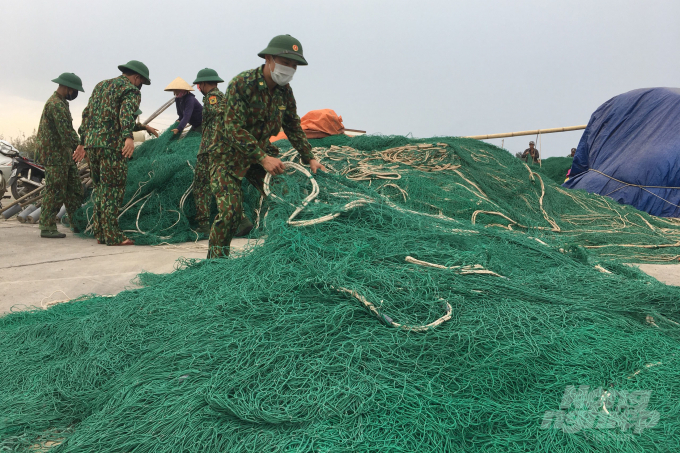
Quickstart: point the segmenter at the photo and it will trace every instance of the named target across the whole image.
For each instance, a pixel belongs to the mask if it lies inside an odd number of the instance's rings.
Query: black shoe
[[[246,236],[251,232],[253,228],[253,224],[250,222],[248,218],[244,217],[243,217],[241,221],[238,229],[235,235],[235,237],[242,237]]]
[[[41,230],[41,238],[65,238],[66,234],[58,232],[57,230]]]

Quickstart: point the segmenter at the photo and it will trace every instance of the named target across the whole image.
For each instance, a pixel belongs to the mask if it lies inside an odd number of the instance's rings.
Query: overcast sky
[[[680,0],[490,1],[428,1],[372,0],[333,2],[318,0],[225,1],[63,0],[0,0],[2,24],[0,84],[0,133],[7,137],[37,129],[42,107],[57,86],[49,81],[63,72],[74,72],[82,78],[86,92],[70,104],[76,127],[91,90],[98,81],[120,75],[116,66],[136,58],[149,66],[152,85],[142,88],[143,119],[170,98],[163,88],[178,75],[191,83],[200,68],[213,67],[226,80],[263,62],[256,56],[274,35],[290,33],[301,41],[309,66],[299,68],[292,83],[301,116],[311,109],[331,108],[344,118],[345,127],[385,134],[411,134],[416,137],[476,135],[586,124],[595,108],[613,96],[639,87],[680,86]],[[544,135],[541,141],[542,157],[565,155],[579,142],[581,132]],[[504,140],[505,148],[514,153],[525,149],[532,136]],[[174,119],[170,112],[159,119],[157,126],[164,127]]]

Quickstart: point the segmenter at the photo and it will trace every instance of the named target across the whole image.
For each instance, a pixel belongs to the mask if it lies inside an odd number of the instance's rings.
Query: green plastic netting
[[[680,440],[680,365],[680,288],[667,286],[621,262],[677,260],[679,227],[671,220],[655,218],[602,197],[561,188],[503,150],[478,141],[456,138],[415,139],[367,136],[358,138],[332,137],[312,142],[316,153],[333,171],[315,177],[320,193],[298,214],[295,209],[315,193],[313,182],[298,171],[272,179],[270,201],[260,204],[256,190],[246,187],[249,209],[265,242],[227,260],[180,260],[180,270],[168,275],[141,274],[138,280],[144,287],[109,298],[96,296],[31,312],[19,312],[0,318],[0,372],[6,377],[0,390],[0,451],[36,451],[49,444],[54,452],[246,452],[455,451],[488,452],[672,451]],[[140,234],[161,243],[193,237],[171,218],[156,232],[151,213],[177,209],[181,221],[190,226],[188,202],[177,208],[190,183],[190,138],[164,145],[165,136],[147,143],[147,168],[142,168],[144,147],[131,163],[127,202],[141,183],[161,204],[139,215]],[[133,230],[132,221],[122,216],[123,229]],[[442,322],[425,330],[393,326],[422,326]],[[277,142],[287,157],[290,144]]]
[[[136,148],[133,157],[129,162],[125,198],[119,219],[119,224],[127,236],[135,239],[138,245],[157,245],[163,243],[177,243],[197,240],[200,236],[192,230],[198,226],[192,222],[195,211],[195,205],[191,190],[193,179],[193,170],[201,140],[200,132],[189,131],[184,138],[179,139],[172,134],[173,125],[158,138],[144,142]],[[88,219],[88,224],[80,226],[86,236],[92,236],[89,226],[92,215],[92,204],[91,199],[80,209],[79,217]]]
[[[541,164],[537,170],[541,173],[546,175],[555,182],[560,185],[564,182],[571,167],[574,159],[570,157],[552,157],[541,160]]]

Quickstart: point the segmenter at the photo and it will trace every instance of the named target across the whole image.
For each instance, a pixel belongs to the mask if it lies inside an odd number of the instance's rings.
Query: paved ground
[[[124,289],[138,287],[131,281],[142,271],[161,273],[173,272],[178,257],[205,258],[207,251],[207,241],[169,246],[151,247],[147,246],[111,247],[97,244],[95,240],[76,237],[66,228],[59,228],[68,235],[65,239],[40,239],[38,225],[20,223],[14,218],[6,221],[0,217],[0,314],[33,306],[44,307],[52,302],[71,299],[90,293],[103,294],[116,294]],[[680,265],[646,265],[639,265],[642,270],[663,282],[680,286]],[[237,239],[231,244],[239,249],[247,244],[247,240]]]
[[[58,227],[68,236],[63,239],[40,239],[38,225],[20,223],[15,219],[5,220],[0,217],[0,294],[0,315],[11,310],[24,309],[30,306],[45,306],[51,302],[75,298],[86,293],[115,294],[127,288],[137,287],[132,281],[142,270],[157,273],[172,272],[178,257],[205,258],[207,251],[207,240],[175,246],[141,246],[109,247],[97,244],[95,240],[76,237],[65,227]],[[246,239],[235,239],[232,245],[240,248],[247,244]]]

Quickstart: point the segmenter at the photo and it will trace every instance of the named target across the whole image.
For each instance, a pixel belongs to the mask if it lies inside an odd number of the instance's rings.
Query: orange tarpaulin
[[[320,138],[332,135],[338,135],[344,133],[344,126],[342,122],[342,117],[337,115],[332,109],[311,110],[301,118],[301,126],[308,138]],[[288,138],[282,130],[279,134],[270,138],[270,143],[275,141]]]

